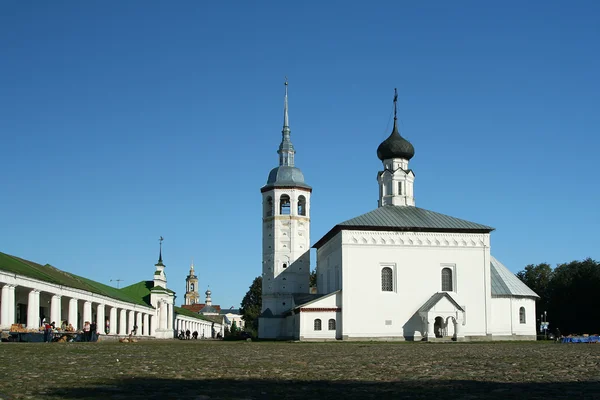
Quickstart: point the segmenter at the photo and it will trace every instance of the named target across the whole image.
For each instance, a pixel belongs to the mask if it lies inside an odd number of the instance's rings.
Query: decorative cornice
[[[341,307],[325,308],[315,308],[305,307],[301,307],[299,310],[299,312],[341,312]]]
[[[342,244],[353,245],[403,246],[410,247],[441,247],[474,248],[489,247],[489,233],[475,233],[409,232],[377,231],[344,231],[342,237]]]

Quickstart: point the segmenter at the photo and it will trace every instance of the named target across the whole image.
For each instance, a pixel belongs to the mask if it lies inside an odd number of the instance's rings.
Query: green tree
[[[537,315],[545,311],[549,311],[549,304],[550,298],[549,287],[553,276],[553,272],[551,266],[546,263],[536,264],[538,265],[531,264],[526,266],[523,270],[518,272],[516,276],[541,297],[536,303]]]
[[[600,333],[600,309],[595,303],[596,295],[600,290],[600,263],[590,258],[580,261],[574,261],[560,265],[554,270],[549,286],[548,319],[554,328],[558,327],[562,333],[580,334],[585,333],[591,334]]]
[[[259,276],[255,278],[248,290],[241,303],[240,311],[242,315],[242,318],[245,322],[245,330],[254,337],[256,337],[258,333],[258,319],[261,312],[262,304],[262,277]]]
[[[317,287],[317,278],[316,269],[312,270],[309,277],[309,287]]]

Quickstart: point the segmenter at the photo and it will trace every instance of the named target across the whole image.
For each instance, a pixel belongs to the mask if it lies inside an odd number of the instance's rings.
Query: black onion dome
[[[397,126],[396,120],[395,119],[393,131],[389,137],[378,146],[377,155],[380,160],[399,158],[410,160],[414,155],[415,153],[413,145],[407,140],[400,135]]]

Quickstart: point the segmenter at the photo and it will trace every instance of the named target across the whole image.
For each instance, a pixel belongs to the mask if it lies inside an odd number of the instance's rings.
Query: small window
[[[193,292],[194,290],[194,286],[193,282],[190,286],[190,291]]]
[[[398,195],[402,195],[402,182],[398,182]]]
[[[391,268],[389,267],[384,267],[381,272],[381,281],[382,291],[393,291],[393,272]]]
[[[453,291],[452,270],[449,268],[443,268],[441,272],[442,287],[442,291]]]
[[[273,201],[272,197],[269,196],[266,201],[265,206],[265,215],[266,217],[270,217],[273,216]]]
[[[305,197],[301,195],[298,199],[298,215],[305,216],[306,214],[306,199]]]
[[[282,195],[280,198],[280,215],[290,215],[291,208],[290,201],[290,197],[287,195]]]
[[[319,319],[315,319],[314,322],[314,330],[317,331],[321,331],[321,320]]]
[[[335,319],[329,319],[328,324],[328,329],[331,330],[335,330],[336,328],[336,323]]]
[[[521,324],[525,324],[526,322],[526,312],[524,307],[520,307],[519,312],[519,319]]]
[[[283,269],[285,269],[287,268],[287,263],[283,263],[283,267],[282,265]]]

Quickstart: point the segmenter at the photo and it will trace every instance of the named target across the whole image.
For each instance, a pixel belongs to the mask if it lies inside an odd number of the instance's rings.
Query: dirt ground
[[[600,399],[600,344],[559,344],[548,342],[505,343],[408,343],[346,342],[312,343],[189,341],[143,341],[136,343],[103,342],[97,343],[0,343],[0,399],[202,399],[516,399]]]

